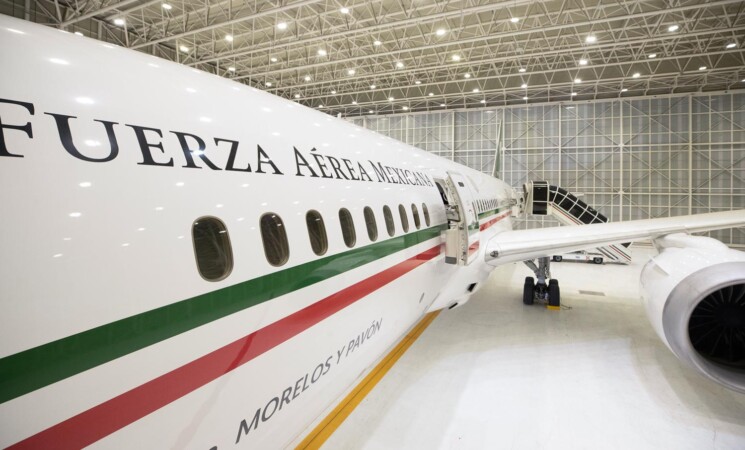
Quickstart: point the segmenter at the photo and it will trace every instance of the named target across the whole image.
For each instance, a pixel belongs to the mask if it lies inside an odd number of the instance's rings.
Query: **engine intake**
[[[700,356],[714,363],[737,370],[745,370],[745,284],[737,284],[720,289],[710,294],[698,303],[691,315],[688,325],[688,335],[693,346]]]

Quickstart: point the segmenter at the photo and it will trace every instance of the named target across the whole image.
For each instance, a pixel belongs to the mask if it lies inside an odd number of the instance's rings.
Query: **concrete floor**
[[[524,277],[531,274],[522,263],[496,269],[485,287],[461,308],[443,312],[325,444],[324,449],[694,449],[745,449],[745,396],[726,390],[681,365],[651,329],[638,296],[638,275],[652,250],[634,249],[635,263],[629,266],[601,265],[567,262],[551,264],[554,277],[560,281],[563,304],[570,308],[552,312],[537,305],[526,307],[520,302]],[[583,295],[579,290],[596,292]]]

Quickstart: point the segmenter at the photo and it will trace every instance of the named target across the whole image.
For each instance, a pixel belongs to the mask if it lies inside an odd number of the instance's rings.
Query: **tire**
[[[593,259],[593,263],[598,264],[602,264],[603,262],[603,258],[601,257],[594,257]]]
[[[523,296],[523,303],[526,305],[532,305],[534,302],[534,297],[535,283],[533,277],[526,277],[524,285]]]
[[[561,262],[563,259],[564,258],[560,255],[557,255],[553,256],[553,261],[556,262]]]
[[[559,285],[557,280],[551,279],[548,286],[549,300],[549,306],[560,307],[560,292]]]

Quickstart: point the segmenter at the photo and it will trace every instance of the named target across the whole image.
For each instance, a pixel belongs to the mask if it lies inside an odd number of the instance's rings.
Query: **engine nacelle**
[[[745,253],[731,249],[715,239],[674,233],[654,241],[660,253],[643,268],[641,276],[642,296],[646,304],[648,316],[657,333],[677,357],[687,365],[728,388],[745,394]]]

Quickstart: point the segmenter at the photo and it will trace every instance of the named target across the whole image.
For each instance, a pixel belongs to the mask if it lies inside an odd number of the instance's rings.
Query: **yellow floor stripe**
[[[435,311],[425,316],[401,341],[337,406],[296,448],[297,450],[306,449],[319,449],[333,433],[353,411],[366,396],[431,323],[436,318],[440,311]]]

